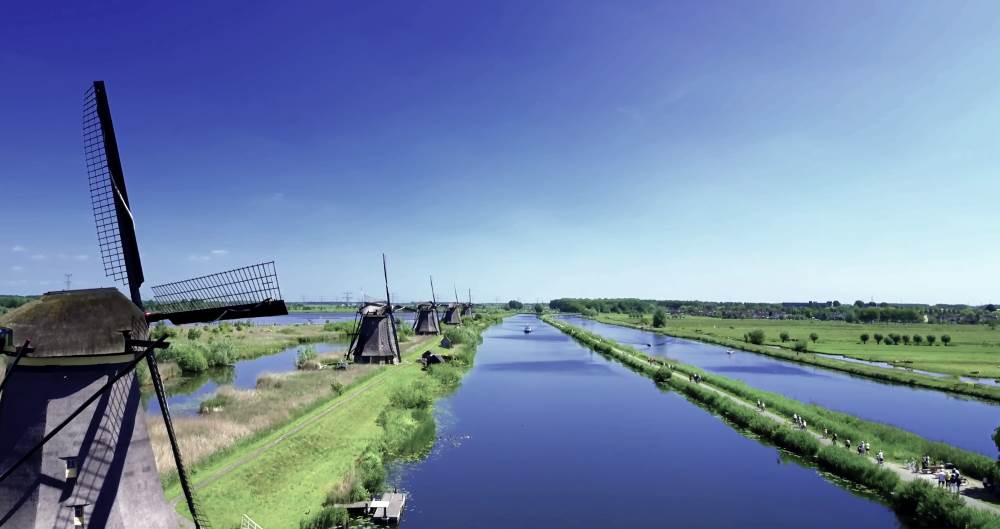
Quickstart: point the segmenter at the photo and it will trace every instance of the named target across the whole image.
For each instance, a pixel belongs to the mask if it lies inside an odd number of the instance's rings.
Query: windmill
[[[272,262],[154,287],[154,311],[146,311],[139,293],[144,277],[130,205],[104,83],[97,80],[85,95],[83,125],[85,156],[100,252],[107,277],[127,287],[130,299],[114,288],[52,292],[7,314],[0,323],[14,334],[34,337],[15,349],[2,349],[13,360],[0,387],[0,526],[33,529],[60,527],[173,529],[179,525],[173,509],[164,498],[140,399],[136,369],[145,362],[159,404],[183,493],[196,529],[209,527],[196,503],[174,431],[155,354],[169,345],[164,339],[147,340],[150,321],[169,320],[176,324],[286,314]]]
[[[447,308],[443,323],[450,325],[461,325],[461,315],[463,311],[463,307],[458,298],[457,289],[453,287],[455,294],[455,304],[449,304]]]
[[[471,288],[468,291],[468,303],[463,305],[462,313],[462,317],[473,317],[473,308],[471,294]]]
[[[413,328],[414,332],[419,335],[436,335],[440,333],[439,320],[437,310],[436,296],[434,290],[433,279],[431,275],[430,280],[432,295],[432,303],[422,303],[417,306],[417,314]]]
[[[365,303],[360,307],[355,318],[355,327],[352,339],[345,356],[352,357],[355,363],[388,363],[397,364],[401,362],[401,358],[393,306],[391,301],[388,283],[386,258],[384,253],[382,257],[386,294],[386,303],[377,302]]]

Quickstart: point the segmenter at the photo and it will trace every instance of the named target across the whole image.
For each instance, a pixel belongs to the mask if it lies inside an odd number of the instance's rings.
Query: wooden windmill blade
[[[93,211],[97,231],[99,248],[106,275],[127,287],[133,304],[144,311],[140,289],[145,280],[135,231],[135,219],[129,200],[116,136],[111,116],[106,87],[103,81],[95,81],[85,94],[83,116],[84,151]],[[155,358],[154,347],[149,347],[143,355],[135,361],[127,371],[133,370],[143,356],[146,360],[161,409],[178,473],[187,504],[197,529],[207,529],[208,525],[202,517],[195,501],[176,440]],[[126,350],[131,352],[134,342],[126,338]]]
[[[274,262],[266,262],[214,274],[152,287],[155,301],[155,311],[147,314],[148,321],[168,320],[176,324],[197,323],[269,316],[287,315],[287,307],[282,299]]]
[[[382,254],[384,278],[386,293],[388,315],[390,320],[390,324],[396,351],[396,356],[398,361],[401,362],[401,352],[398,339],[398,335],[390,295],[388,284],[387,269],[386,257],[384,253]]]
[[[130,205],[104,81],[95,81],[85,95],[83,118],[84,150],[94,218],[96,224],[99,247],[106,275],[127,287],[133,302],[142,309],[142,303],[139,291],[144,279],[135,231],[134,218]]]

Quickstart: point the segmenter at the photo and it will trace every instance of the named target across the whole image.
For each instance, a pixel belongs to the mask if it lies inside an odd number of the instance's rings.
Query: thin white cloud
[[[23,266],[17,265],[15,265],[10,267],[10,270],[16,272],[22,271],[24,269]]]
[[[218,249],[216,250],[211,250],[210,254],[221,256],[229,254],[228,250],[222,249]]]
[[[210,261],[212,256],[206,255],[202,255],[192,254],[188,256],[188,261],[199,262]]]
[[[38,261],[45,260],[46,256],[43,254],[34,254],[30,256],[30,259]]]
[[[21,253],[26,251],[26,248],[20,245],[14,245],[11,249],[11,251],[17,253]]]
[[[84,254],[78,254],[73,257],[74,260],[81,261],[85,261],[88,259],[88,255]]]

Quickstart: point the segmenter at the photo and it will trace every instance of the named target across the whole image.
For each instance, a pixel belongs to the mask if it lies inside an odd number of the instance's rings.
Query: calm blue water
[[[328,322],[354,321],[356,313],[352,312],[296,312],[281,316],[263,317],[240,321],[247,321],[256,325],[279,325],[302,324],[322,325]],[[398,320],[412,322],[415,320],[415,313],[409,312],[398,311],[393,314]]]
[[[172,416],[188,416],[197,414],[201,402],[212,395],[221,385],[230,385],[240,389],[254,389],[259,376],[265,373],[282,373],[294,371],[299,349],[309,345],[303,345],[290,348],[275,354],[238,362],[232,367],[219,369],[200,375],[185,378],[179,382],[171,381],[171,387],[167,389],[168,397],[168,408]],[[346,343],[317,343],[311,345],[319,354],[346,349]],[[148,414],[160,414],[159,402],[153,397],[146,399]]]
[[[715,417],[676,394],[659,391],[652,382],[598,356],[532,316],[515,316],[486,332],[474,366],[457,392],[439,403],[439,439],[429,459],[397,468],[394,480],[410,494],[402,524],[403,529],[479,528],[680,527],[687,528],[894,528],[903,526],[889,509],[828,482],[814,470],[780,457],[777,450],[742,436]],[[524,325],[531,324],[536,332],[525,336]]]
[[[898,426],[930,439],[942,441],[991,456],[996,456],[996,447],[991,438],[992,431],[1000,424],[1000,406],[982,401],[936,391],[883,383],[834,371],[781,360],[763,355],[736,350],[730,355],[727,348],[695,341],[668,337],[650,332],[602,323],[576,316],[559,316],[563,320],[610,339],[639,348],[652,354],[669,357],[725,376],[743,381],[752,386],[868,419]]]

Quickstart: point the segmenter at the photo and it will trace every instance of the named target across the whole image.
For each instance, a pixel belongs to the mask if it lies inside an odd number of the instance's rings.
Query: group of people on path
[[[766,403],[758,399],[756,402],[756,407],[761,411],[766,411]]]
[[[697,383],[701,382],[702,378],[700,374],[695,373],[689,375],[689,381]]]
[[[799,429],[803,430],[807,429],[807,422],[804,418],[797,415],[798,414],[793,414],[793,421]]]
[[[959,493],[961,489],[962,479],[961,474],[957,468],[948,470],[944,469],[940,469],[936,474],[938,486],[952,492]]]

